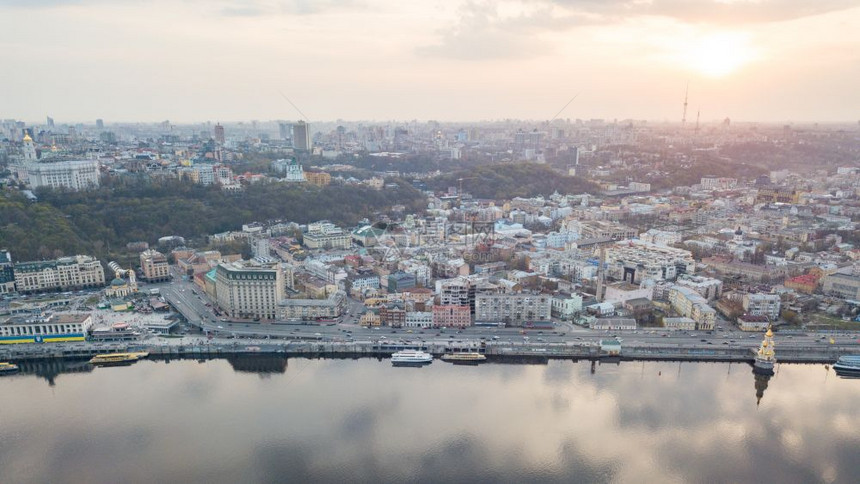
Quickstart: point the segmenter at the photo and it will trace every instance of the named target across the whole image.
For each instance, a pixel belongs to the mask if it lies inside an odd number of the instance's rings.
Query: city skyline
[[[85,0],[69,3],[44,1],[25,4],[0,0],[0,41],[6,47],[0,57],[7,69],[0,86],[8,95],[2,117],[37,120],[50,116],[62,123],[96,120],[189,123],[207,121],[300,119],[292,100],[311,120],[436,120],[461,122],[511,118],[549,120],[575,95],[579,95],[558,117],[565,118],[641,119],[680,122],[686,86],[689,82],[688,124],[701,112],[702,122],[728,118],[735,122],[856,122],[860,96],[852,86],[860,76],[860,9],[848,1],[804,2],[715,1],[689,5],[657,0],[649,2],[466,2],[439,4],[364,2],[203,2],[127,4]]]

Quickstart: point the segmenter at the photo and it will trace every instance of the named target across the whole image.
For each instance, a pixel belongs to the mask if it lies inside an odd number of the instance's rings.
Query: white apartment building
[[[14,265],[16,290],[23,293],[57,290],[79,289],[89,287],[100,287],[105,285],[105,276],[103,267],[97,259],[86,255],[79,255],[71,257],[64,257],[51,261],[39,261],[19,263]]]
[[[26,168],[30,188],[46,187],[57,188],[67,188],[73,190],[83,190],[99,187],[99,164],[97,160],[74,160],[65,161],[34,163],[27,163]]]
[[[723,284],[721,280],[707,277],[685,274],[677,277],[676,284],[678,285],[691,288],[710,301],[718,299],[722,294]]]
[[[780,296],[775,294],[763,294],[759,293],[753,294],[744,294],[742,303],[745,314],[756,316],[766,316],[772,322],[778,321],[780,315],[781,303]]]
[[[406,313],[404,326],[408,328],[419,328],[423,329],[432,327],[433,323],[433,313],[428,311],[424,312],[414,311],[406,312]]]
[[[303,239],[304,245],[311,249],[345,249],[351,247],[351,234],[332,224],[327,222],[316,222],[318,223],[309,224],[307,233],[303,234]]]
[[[511,326],[520,326],[529,321],[546,321],[551,319],[551,296],[543,294],[518,293],[520,294],[478,294],[475,299],[475,321],[502,322]]]
[[[278,306],[285,296],[285,288],[283,272],[279,264],[269,265],[264,265],[249,261],[238,261],[230,263],[221,263],[216,267],[215,280],[216,304],[232,318],[274,320],[278,314]]]

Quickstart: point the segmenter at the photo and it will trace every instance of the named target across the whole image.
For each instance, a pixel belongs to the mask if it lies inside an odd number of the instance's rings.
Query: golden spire
[[[24,142],[31,142],[34,140],[30,137],[29,133],[25,132],[25,135],[23,139]]]

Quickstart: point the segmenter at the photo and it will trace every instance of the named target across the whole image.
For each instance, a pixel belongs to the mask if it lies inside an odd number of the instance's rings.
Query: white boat
[[[432,363],[433,358],[432,354],[417,350],[402,350],[392,354],[391,359],[392,364],[396,366],[414,366]]]
[[[860,356],[841,356],[833,366],[834,369],[839,376],[855,377],[860,377]]]

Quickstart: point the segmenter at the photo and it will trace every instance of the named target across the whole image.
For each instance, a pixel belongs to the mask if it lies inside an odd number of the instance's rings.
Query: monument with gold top
[[[756,354],[753,366],[755,372],[758,372],[762,374],[771,375],[774,373],[774,366],[776,362],[775,354],[775,350],[773,338],[773,333],[771,327],[768,327],[763,340]]]

